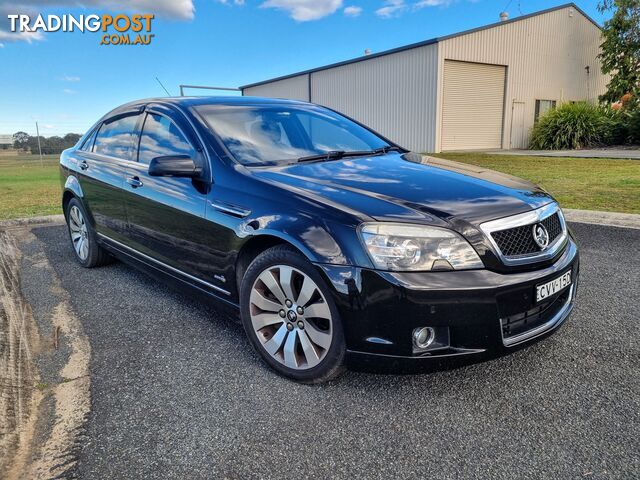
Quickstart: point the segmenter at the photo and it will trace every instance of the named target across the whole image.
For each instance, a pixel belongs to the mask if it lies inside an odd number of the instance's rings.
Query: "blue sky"
[[[22,130],[35,133],[34,121],[38,119],[43,136],[73,132],[83,133],[94,121],[113,107],[133,99],[166,95],[154,78],[159,77],[173,95],[178,95],[178,84],[201,84],[233,87],[362,55],[365,49],[376,52],[497,21],[499,12],[505,9],[508,0],[214,0],[55,0],[0,0],[0,134]],[[154,39],[149,46],[101,46],[99,33],[44,33],[41,39],[28,41],[7,32],[6,13],[80,14],[128,12],[122,5],[135,5],[139,11],[156,14],[153,26]],[[549,0],[512,0],[506,10],[513,17],[552,7],[565,2]],[[576,3],[600,24],[606,19],[597,12],[595,1]]]

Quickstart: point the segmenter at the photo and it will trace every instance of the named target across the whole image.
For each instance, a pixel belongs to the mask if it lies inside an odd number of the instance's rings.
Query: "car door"
[[[128,165],[125,174],[125,203],[130,241],[136,250],[158,263],[213,285],[219,284],[213,289],[226,291],[220,283],[221,255],[217,247],[219,236],[219,226],[205,218],[207,195],[210,188],[210,182],[199,179],[149,176],[148,169],[152,159],[163,156],[188,155],[198,164],[203,166],[208,177],[210,167],[197,137],[187,122],[176,120],[177,114],[164,107],[147,109],[140,136],[138,162]]]
[[[137,128],[142,114],[137,110],[112,117],[102,122],[85,142],[76,155],[78,180],[83,193],[83,201],[93,219],[95,228],[98,233],[123,242],[126,238],[127,221],[123,198],[124,174],[125,166],[135,160],[137,141]]]

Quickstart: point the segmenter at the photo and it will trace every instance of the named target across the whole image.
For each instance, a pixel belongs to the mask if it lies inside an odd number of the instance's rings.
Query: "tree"
[[[29,140],[29,134],[25,132],[21,131],[20,131],[13,134],[13,144],[14,148],[19,149],[25,149]]]
[[[79,140],[82,136],[80,134],[72,133],[67,133],[63,138],[65,146],[65,148],[68,148],[75,145]]]
[[[50,154],[59,153],[63,151],[63,150],[68,147],[64,145],[63,139],[59,136],[52,136],[44,139],[42,143],[42,148],[43,154]]]
[[[78,142],[82,135],[75,133],[68,133],[63,137],[57,136],[53,136],[46,138],[42,136],[40,138],[40,146],[43,154],[59,154],[64,150],[73,146]],[[39,149],[38,144],[38,137],[34,136],[31,136],[25,132],[20,131],[13,135],[14,144],[14,148],[26,150],[29,150],[33,153],[38,153]]]
[[[620,101],[626,94],[631,94],[631,101],[626,103],[630,107],[640,105],[639,99],[640,95],[640,0],[601,0],[597,9],[602,13],[613,11],[612,17],[604,23],[602,31],[603,42],[599,56],[602,63],[602,73],[611,75],[611,79],[607,87],[607,92],[599,98],[601,102],[612,103]]]
[[[32,154],[38,154],[39,152],[38,137],[34,136],[29,136],[29,138],[26,144],[26,149],[30,150]],[[44,137],[40,136],[41,147],[42,146],[43,146],[44,141]],[[44,147],[43,149],[43,154],[44,152]]]

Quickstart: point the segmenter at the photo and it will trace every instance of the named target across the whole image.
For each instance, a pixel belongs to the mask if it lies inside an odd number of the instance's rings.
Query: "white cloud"
[[[77,91],[72,89],[70,89],[66,88],[62,90],[63,92],[63,93],[71,95],[77,93]]]
[[[386,0],[383,7],[382,7],[375,11],[377,15],[383,18],[390,18],[397,17],[409,10],[417,10],[427,7],[448,6],[455,0],[419,0],[412,4],[405,3],[405,0]]]
[[[267,0],[260,5],[260,8],[273,8],[286,11],[294,19],[298,21],[309,21],[319,19],[336,12],[342,5],[342,0]]]
[[[233,4],[238,6],[242,6],[245,4],[245,0],[215,0],[219,3],[226,5],[231,5],[233,2]]]
[[[347,16],[351,17],[355,17],[359,16],[362,12],[362,8],[357,6],[347,6],[343,11],[344,15]]]
[[[78,82],[80,81],[80,77],[76,76],[72,76],[66,75],[61,78],[63,81],[70,82]]]
[[[446,6],[453,2],[451,1],[453,0],[421,0],[414,4],[414,8],[418,9],[427,7]]]
[[[398,16],[406,10],[407,6],[403,0],[387,0],[384,6],[375,11],[375,14],[383,18],[390,18]]]
[[[0,27],[0,40],[7,42],[24,41],[30,43],[44,39],[44,34],[41,32],[12,32],[8,30],[4,30]]]

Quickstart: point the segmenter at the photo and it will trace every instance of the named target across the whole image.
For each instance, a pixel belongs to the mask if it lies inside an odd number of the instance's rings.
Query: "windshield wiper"
[[[336,160],[345,157],[367,156],[385,154],[391,151],[404,151],[400,147],[394,146],[385,146],[373,150],[353,151],[341,151],[343,150],[330,151],[320,154],[302,157],[297,159],[298,162],[314,161],[319,160]]]
[[[320,160],[330,160],[339,159],[343,157],[346,152],[339,150],[334,151],[330,151],[320,154],[301,157],[297,159],[298,162],[302,162]]]
[[[399,147],[395,146],[384,146],[386,147],[382,147],[372,150],[371,153],[378,154],[385,154],[391,151],[403,151],[403,149]]]
[[[376,149],[364,151],[350,151],[344,152],[343,157],[367,156],[371,156],[385,154],[391,151],[402,151],[402,149],[398,147],[394,146],[387,146],[381,147]]]

